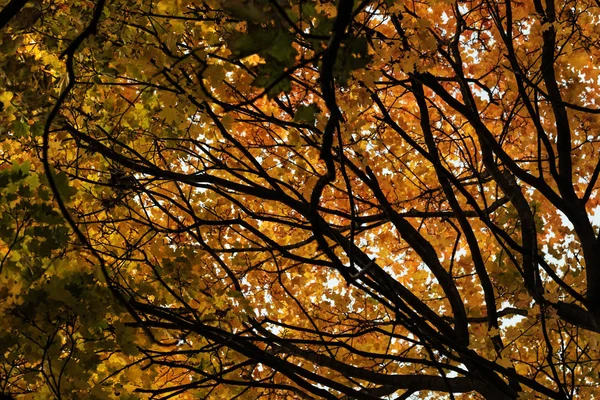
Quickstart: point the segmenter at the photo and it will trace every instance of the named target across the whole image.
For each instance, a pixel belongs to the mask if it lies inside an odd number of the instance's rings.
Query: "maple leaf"
[[[426,0],[422,2],[218,1],[96,2],[4,0],[0,20],[0,396],[31,398],[346,398],[371,399],[449,394],[455,399],[590,398],[599,397],[600,273],[598,126],[600,113],[598,3],[588,0],[571,3]]]

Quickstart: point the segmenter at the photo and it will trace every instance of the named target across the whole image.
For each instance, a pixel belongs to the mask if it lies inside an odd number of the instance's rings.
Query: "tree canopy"
[[[600,396],[600,253],[598,176],[600,172],[600,4],[597,0],[375,0],[330,2],[318,0],[1,0],[0,31],[0,397],[23,399],[412,399],[416,398],[489,399],[590,399]]]

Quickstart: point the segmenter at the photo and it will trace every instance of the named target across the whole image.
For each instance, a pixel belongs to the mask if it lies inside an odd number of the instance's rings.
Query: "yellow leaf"
[[[505,368],[512,368],[513,365],[512,364],[511,360],[506,358],[500,358],[496,360],[496,362],[497,364]]]
[[[0,100],[3,104],[3,109],[5,109],[9,107],[11,101],[14,96],[14,93],[6,91],[7,92],[2,92],[0,95]]]

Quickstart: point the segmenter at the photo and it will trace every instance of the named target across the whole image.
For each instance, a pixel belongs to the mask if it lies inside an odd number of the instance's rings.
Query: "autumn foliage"
[[[127,0],[1,0],[0,28],[0,397],[23,399],[392,399],[425,398],[482,399],[590,399],[600,397],[600,205],[600,63],[600,3],[596,0],[457,1],[453,0],[337,0]]]

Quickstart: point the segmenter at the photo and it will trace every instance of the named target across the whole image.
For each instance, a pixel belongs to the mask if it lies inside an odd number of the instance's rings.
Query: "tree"
[[[597,397],[600,323],[600,236],[598,232],[598,152],[600,5],[597,1],[348,1],[237,0],[73,2],[12,0],[2,12],[2,90],[0,195],[2,199],[0,288],[0,393],[18,398],[244,398],[407,399],[419,395],[493,399],[542,398],[561,399]]]

